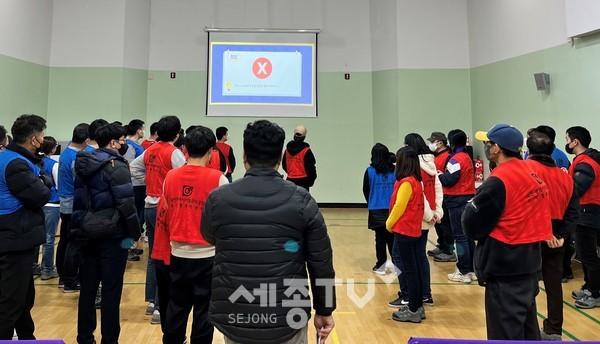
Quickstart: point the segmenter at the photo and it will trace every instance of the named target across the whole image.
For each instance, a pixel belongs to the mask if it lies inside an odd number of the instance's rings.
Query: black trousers
[[[488,340],[540,340],[540,332],[537,321],[535,297],[539,292],[538,281],[538,273],[520,276],[510,276],[501,278],[495,277],[489,278],[486,283],[485,300],[486,323]]]
[[[405,275],[402,280],[406,282],[409,295],[409,302],[408,306],[411,312],[415,312],[421,307],[423,306],[423,278],[421,269],[420,258],[418,252],[418,247],[419,237],[411,237],[396,233],[394,233],[394,251],[401,261],[402,267],[401,275]],[[396,261],[394,266],[399,267],[400,263]]]
[[[63,274],[62,276],[65,284],[68,285],[75,283],[79,278],[79,273],[82,259],[82,255],[81,253],[82,247],[86,242],[81,240],[83,239],[73,233],[69,233],[69,241],[67,245],[63,266]]]
[[[62,278],[64,274],[64,265],[67,248],[69,240],[71,216],[72,214],[60,213],[61,224],[59,230],[60,239],[57,246],[56,253],[56,258],[55,262],[57,271],[60,277]]]
[[[146,189],[146,185],[137,185],[133,186],[134,192],[134,196],[136,211],[140,225],[140,233],[144,232],[145,212],[145,205]]]
[[[166,319],[165,332],[163,336],[163,344],[182,344],[186,338],[186,330],[189,314],[193,306],[193,319],[191,337],[191,344],[212,343],[214,329],[212,325],[208,323],[208,310],[211,294],[212,272],[214,258],[189,259],[171,256],[170,274],[171,278],[170,296]]]
[[[584,280],[587,287],[592,293],[593,297],[600,297],[600,259],[597,254],[597,247],[599,240],[600,233],[600,228],[594,228],[578,224],[575,233],[575,238],[577,254],[581,261],[584,274]]]
[[[163,260],[154,260],[155,266],[157,289],[158,296],[159,302],[159,307],[161,314],[161,329],[163,334],[166,333],[166,319],[168,312],[170,292],[171,279],[170,274],[170,266],[165,265]]]
[[[454,237],[452,233],[452,229],[450,223],[450,218],[448,214],[447,208],[443,204],[443,210],[445,215],[442,218],[440,223],[435,223],[435,228],[438,239],[437,240],[437,246],[443,253],[451,255],[454,253]]]
[[[558,248],[549,248],[545,242],[541,242],[542,264],[542,277],[546,291],[547,305],[547,317],[543,322],[543,329],[546,334],[557,334],[562,335],[563,313],[562,277],[563,273],[563,259],[565,250],[565,246]]]
[[[564,241],[563,248],[564,246],[563,263],[563,276],[572,275],[573,275],[573,271],[571,267],[571,258],[575,250],[573,243],[573,234],[569,234],[564,237]]]
[[[5,253],[0,254],[0,340],[11,340],[13,336],[13,332],[15,329],[20,340],[29,339],[35,339],[34,334],[35,327],[30,312],[33,307],[35,298],[35,292],[31,268],[34,252],[33,248],[30,250],[17,252]]]
[[[94,344],[94,334],[97,324],[95,304],[95,300],[100,281],[102,283],[101,326],[102,343],[110,344],[118,343],[120,331],[120,305],[123,286],[123,281],[128,251],[120,246],[121,239],[117,238],[90,240],[82,247],[81,281],[81,289],[79,297],[77,333],[77,342],[81,344]]]
[[[375,238],[376,260],[377,258],[376,266],[380,267],[381,265],[386,263],[388,256],[388,252],[391,259],[393,253],[394,235],[388,231],[385,227],[379,227],[374,229],[375,234]]]

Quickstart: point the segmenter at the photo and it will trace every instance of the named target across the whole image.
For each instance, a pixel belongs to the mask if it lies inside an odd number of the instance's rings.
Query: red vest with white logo
[[[550,215],[552,220],[562,220],[573,193],[573,180],[571,176],[560,168],[547,166],[531,159],[527,159],[525,162],[544,182],[548,187],[550,203]]]
[[[306,154],[310,147],[305,147],[304,149],[295,155],[291,155],[287,149],[285,153],[286,155],[286,165],[288,177],[292,179],[304,178],[308,176],[306,170],[304,162],[304,158]]]
[[[436,175],[432,176],[422,169],[421,170],[421,174],[424,194],[432,211],[436,210],[436,198],[435,185],[435,181]]]
[[[171,158],[172,158],[172,154],[177,148],[169,142],[157,142],[149,147],[144,154],[144,162],[146,173],[146,191],[148,196],[155,197],[160,197],[162,193],[162,188],[164,180],[168,171],[172,169]]]
[[[227,168],[227,173],[232,173],[232,172],[229,159],[229,155],[231,150],[231,146],[223,142],[217,142],[217,144],[216,144],[218,148],[222,153],[224,155]]]
[[[200,231],[200,224],[202,211],[209,193],[218,186],[222,173],[211,168],[199,166],[184,165],[182,167],[169,171],[165,179],[163,196],[167,206],[168,218],[167,223],[170,236],[170,240],[192,244],[210,245],[203,238]]]
[[[450,155],[450,151],[446,150],[440,154],[436,156],[435,155],[434,161],[437,171],[439,171],[443,172],[445,169],[448,159]]]
[[[459,196],[474,195],[476,191],[474,182],[475,180],[473,164],[471,159],[469,155],[465,152],[460,152],[451,157],[454,159],[460,164],[460,177],[458,182],[454,185],[450,187],[444,187],[443,189],[444,195],[455,196]]]
[[[583,195],[580,195],[580,204],[585,205],[589,204],[600,205],[600,165],[593,159],[589,155],[585,154],[580,154],[575,157],[572,165],[569,169],[569,173],[572,177],[576,166],[580,163],[586,163],[591,166],[594,172],[595,177],[591,185]]]
[[[406,182],[410,183],[412,190],[412,194],[405,211],[392,228],[393,232],[407,236],[414,237],[421,237],[421,228],[424,212],[424,200],[422,184],[415,177],[411,176],[396,182],[394,186],[394,191],[392,195],[389,210],[391,212],[396,201],[398,191],[401,185]]]
[[[489,235],[501,242],[512,245],[534,243],[552,238],[552,227],[550,213],[550,200],[547,186],[524,161],[515,158],[499,165],[492,172],[490,177],[497,177],[504,183],[506,194],[504,210],[496,226]]]

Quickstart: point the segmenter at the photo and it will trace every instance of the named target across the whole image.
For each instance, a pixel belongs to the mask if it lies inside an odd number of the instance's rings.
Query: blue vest
[[[390,203],[390,199],[394,191],[395,178],[395,174],[393,171],[387,173],[377,174],[375,168],[370,166],[367,170],[369,179],[370,189],[368,204],[368,210],[376,210],[389,209]]]
[[[58,191],[57,187],[54,182],[53,171],[54,166],[57,162],[53,159],[45,156],[44,159],[43,171],[47,174],[51,176],[52,176],[53,184],[50,190],[51,194],[51,197],[49,201],[51,203],[55,203],[59,202],[59,198]]]
[[[127,138],[126,143],[130,145],[134,148],[135,152],[135,158],[139,157],[144,151],[143,147],[135,141],[128,139]]]
[[[60,156],[59,160],[58,193],[60,197],[65,198],[74,198],[74,174],[73,174],[76,155],[78,152],[77,150],[67,147]]]
[[[0,155],[0,215],[5,215],[14,213],[23,207],[22,202],[11,193],[6,181],[6,169],[9,163],[16,159],[22,159],[27,163],[31,171],[35,176],[39,176],[40,169],[23,156],[13,151],[6,149]]]

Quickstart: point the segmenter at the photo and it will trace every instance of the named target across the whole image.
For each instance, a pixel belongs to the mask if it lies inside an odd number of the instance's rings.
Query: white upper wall
[[[396,69],[398,68],[398,44],[397,25],[396,8],[397,0],[371,0],[370,4],[371,54],[372,67],[373,71]]]
[[[468,0],[469,49],[471,60],[471,67],[476,67],[556,46],[567,42],[565,9],[564,0]]]
[[[123,67],[124,47],[125,0],[54,0],[54,14],[52,30],[52,44],[50,65],[54,67]]]
[[[187,0],[174,1],[170,0],[151,0],[150,49],[149,68],[156,70],[176,70],[205,71],[207,62],[207,34],[204,27],[229,28],[279,28],[302,29],[321,29],[318,39],[319,49],[319,71],[371,71],[371,61],[369,0],[230,0],[205,0],[201,1]]]
[[[397,0],[397,10],[396,14],[397,30],[398,68],[402,69],[449,68],[469,68],[469,48],[467,18],[467,0]]]
[[[0,3],[0,54],[27,61],[43,65],[48,66],[50,61],[50,55],[52,31],[52,23],[53,1],[25,0],[2,0]]]
[[[125,9],[124,36],[124,48],[123,67],[148,70],[149,50],[149,38],[150,16],[151,6],[149,0],[126,0]]]

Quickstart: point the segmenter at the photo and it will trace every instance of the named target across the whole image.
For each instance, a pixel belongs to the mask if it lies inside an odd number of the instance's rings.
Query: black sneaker
[[[398,298],[393,301],[389,302],[388,305],[389,307],[398,308],[408,305],[409,301],[409,300],[404,298],[401,296],[398,297]]]
[[[32,267],[32,273],[34,276],[38,276],[42,275],[42,267],[39,265],[35,265],[37,266]]]
[[[62,277],[60,277],[58,283],[58,288],[64,288],[64,279],[63,281]]]
[[[141,249],[135,248],[137,249],[131,249],[130,252],[132,252],[137,255],[142,255],[144,251],[145,250]]]
[[[428,297],[424,297],[423,301],[423,305],[429,306],[433,306],[434,304],[433,298],[430,296]]]
[[[101,294],[101,287],[99,287],[97,291],[97,293],[95,299],[95,308],[100,310],[102,301]]]
[[[81,286],[79,282],[74,282],[74,283],[67,284],[69,283],[65,283],[63,290],[64,293],[70,293],[79,292],[81,288]]]
[[[129,261],[140,261],[140,256],[136,254],[132,251],[129,251],[127,259]]]

